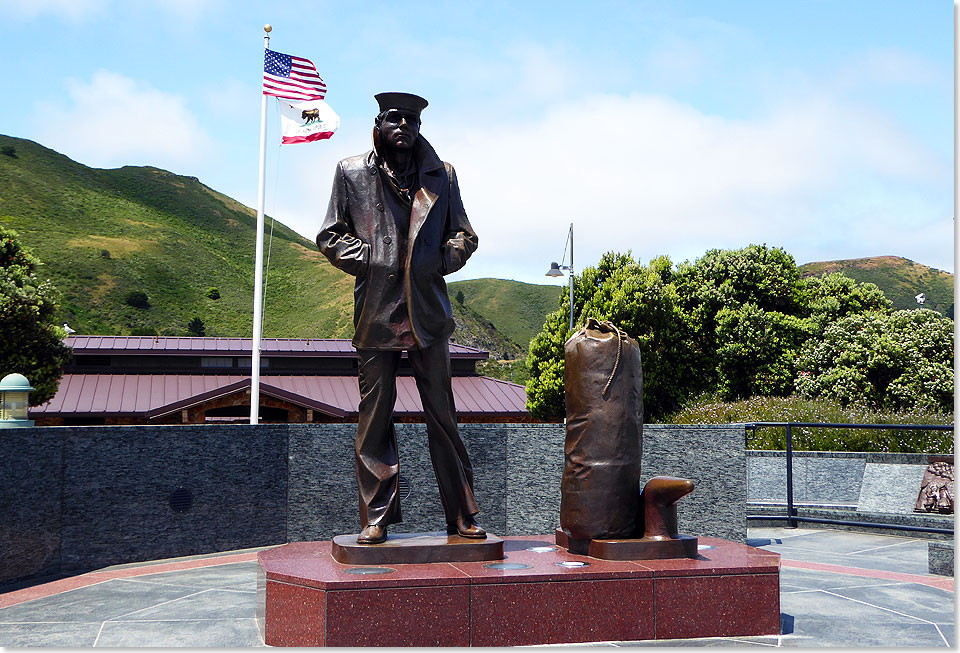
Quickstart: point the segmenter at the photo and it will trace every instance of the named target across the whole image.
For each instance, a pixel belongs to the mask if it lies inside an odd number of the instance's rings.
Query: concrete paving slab
[[[764,546],[764,549],[779,553],[786,559],[800,561],[822,563],[860,568],[928,575],[928,566],[925,553],[919,553],[919,548],[904,549],[905,556],[901,559],[891,553],[870,555],[866,554],[853,555],[846,553],[838,553],[823,549],[816,549],[805,547],[799,548],[784,544]],[[919,544],[925,547],[924,543]]]
[[[138,580],[191,587],[201,589],[220,587],[240,587],[250,585],[252,577],[252,589],[256,590],[256,579],[257,562],[242,562],[232,564],[144,575],[137,577]]]
[[[836,554],[845,554],[865,549],[895,544],[906,538],[890,535],[860,533],[852,531],[817,529],[788,538],[782,534],[777,539],[782,539],[784,545],[812,550],[827,551]]]
[[[745,647],[768,647],[777,646],[777,636],[770,638],[704,638],[689,640],[680,639],[664,640],[649,640],[617,643],[616,646],[627,647],[732,647],[736,648]]]
[[[101,622],[81,623],[53,623],[45,622],[41,623],[0,623],[0,647],[68,647],[73,648],[93,646],[101,627]]]
[[[794,634],[782,637],[780,646],[789,647],[861,648],[876,647],[947,647],[944,639],[933,624],[870,622],[857,625],[846,619],[838,619],[834,616],[818,616],[805,618]]]
[[[0,610],[0,622],[6,623],[19,622],[101,622],[132,611],[195,593],[197,589],[174,586],[154,586],[146,593],[143,585],[120,579],[114,579],[102,583],[15,605]]]
[[[132,621],[208,619],[256,618],[255,595],[248,592],[219,589],[205,589],[200,592],[128,613],[114,618],[113,621]]]
[[[891,610],[900,612],[936,623],[950,623],[954,615],[954,593],[937,588],[913,584],[895,584],[869,587],[844,588],[833,590],[836,594]]]
[[[899,582],[880,578],[872,578],[853,575],[840,574],[829,572],[785,567],[781,567],[781,593],[792,591],[793,587],[805,591],[812,590],[828,590],[848,587],[879,586]]]
[[[956,648],[957,646],[955,630],[955,625],[952,620],[947,623],[936,623],[937,626],[946,640],[949,647]]]
[[[259,634],[255,619],[240,619],[150,621],[134,622],[109,621],[104,623],[96,647],[189,647],[193,648],[216,647],[227,647],[231,648],[264,646]]]

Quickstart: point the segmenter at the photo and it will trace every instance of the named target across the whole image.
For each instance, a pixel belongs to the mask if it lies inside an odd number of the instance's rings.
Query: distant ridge
[[[900,310],[918,308],[915,296],[922,292],[925,296],[924,308],[932,309],[953,318],[954,296],[954,275],[898,256],[879,256],[873,257],[807,263],[798,267],[803,277],[818,276],[839,271],[860,282],[875,283],[893,303],[895,308]]]
[[[188,335],[187,327],[194,318],[201,319],[207,336],[250,336],[252,330],[255,224],[255,211],[192,178],[152,167],[91,168],[29,140],[0,134],[0,224],[16,229],[24,243],[44,261],[40,276],[51,279],[62,293],[60,322],[65,322],[79,334],[128,335]],[[278,221],[274,225],[262,332],[265,337],[352,337],[354,279],[332,267],[312,243]],[[455,318],[463,326],[456,342],[513,355],[519,347],[475,312],[456,305]],[[145,293],[148,306],[134,307],[126,301],[135,292]]]

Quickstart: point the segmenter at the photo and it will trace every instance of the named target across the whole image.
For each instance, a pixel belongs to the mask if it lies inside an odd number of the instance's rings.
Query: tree
[[[649,415],[658,416],[676,408],[699,378],[696,361],[691,358],[686,343],[689,338],[689,327],[680,308],[669,259],[665,257],[655,259],[645,266],[635,262],[631,255],[608,252],[602,256],[596,268],[588,267],[574,281],[575,325],[582,325],[588,317],[611,321],[638,342],[644,370],[644,408]],[[564,414],[563,385],[564,344],[571,334],[569,327],[569,298],[564,294],[560,299],[560,309],[548,316],[543,329],[531,342],[528,364],[530,379],[527,384],[528,410],[539,419],[560,419]]]
[[[195,336],[205,336],[205,326],[202,320],[198,317],[194,317],[188,324],[187,329],[189,333]]]
[[[63,366],[70,357],[70,349],[62,343],[66,333],[54,322],[60,296],[49,280],[41,281],[35,272],[41,263],[30,251],[23,247],[16,232],[0,226],[0,335],[0,376],[15,372],[24,374],[36,390],[30,394],[30,405],[39,405],[51,399],[58,388]]]
[[[811,398],[824,397],[836,400],[845,406],[859,402],[878,408],[906,409],[915,408],[936,408],[949,411],[953,405],[953,362],[954,358],[953,321],[932,310],[921,309],[895,312],[889,315],[874,313],[847,316],[826,327],[822,339],[811,338],[803,348],[798,361],[797,391],[801,396]]]
[[[893,304],[875,284],[858,282],[840,272],[817,277],[811,277],[805,280],[805,300],[809,313],[809,326],[812,334],[822,335],[826,327],[844,317],[851,315],[874,313],[884,315],[891,314]]]
[[[13,158],[17,158],[16,151],[14,146],[7,145],[0,147],[0,154]]]
[[[791,394],[796,371],[796,353],[808,335],[803,322],[799,317],[775,311],[764,311],[754,304],[747,303],[737,308],[723,307],[716,316],[716,392],[725,399],[748,398],[755,395],[772,396],[785,396]]]
[[[781,248],[769,248],[765,245],[750,245],[740,250],[710,250],[692,263],[686,262],[679,265],[676,274],[676,286],[693,331],[691,346],[697,354],[704,378],[704,388],[722,389],[722,395],[729,397],[742,396],[743,386],[731,382],[730,373],[740,368],[743,373],[751,373],[743,367],[743,362],[758,353],[731,339],[742,333],[747,320],[758,326],[757,320],[762,319],[772,329],[774,324],[787,327],[781,316],[795,316],[804,314],[804,286],[793,257]],[[765,344],[765,366],[790,354],[772,351],[770,339],[762,339],[758,333],[753,345]],[[781,334],[773,339],[784,345],[789,344],[794,338]],[[781,317],[761,317],[759,312],[778,312]],[[732,360],[723,360],[723,356],[733,356]],[[754,308],[744,309],[749,304]]]
[[[464,294],[462,290],[458,290],[455,296],[455,298],[456,302],[462,306],[464,304],[465,298]]]

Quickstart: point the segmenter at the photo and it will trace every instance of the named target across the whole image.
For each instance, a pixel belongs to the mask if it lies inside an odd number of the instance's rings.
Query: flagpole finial
[[[270,33],[272,30],[272,26],[269,24],[265,24],[263,29],[266,33]]]

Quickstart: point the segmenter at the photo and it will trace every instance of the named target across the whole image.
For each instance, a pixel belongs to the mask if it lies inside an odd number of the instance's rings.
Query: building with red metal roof
[[[46,404],[30,409],[30,418],[43,425],[244,423],[249,420],[251,348],[252,338],[133,336],[74,336],[64,341],[74,352],[55,396]],[[315,422],[356,422],[359,400],[356,351],[348,339],[263,339],[261,351],[260,418],[262,423]],[[489,357],[486,351],[450,343],[452,382],[459,420],[477,422],[532,421],[525,407],[526,397],[523,386],[477,374],[476,363]],[[405,353],[397,381],[398,395],[395,412],[400,421],[423,421],[422,404]]]

